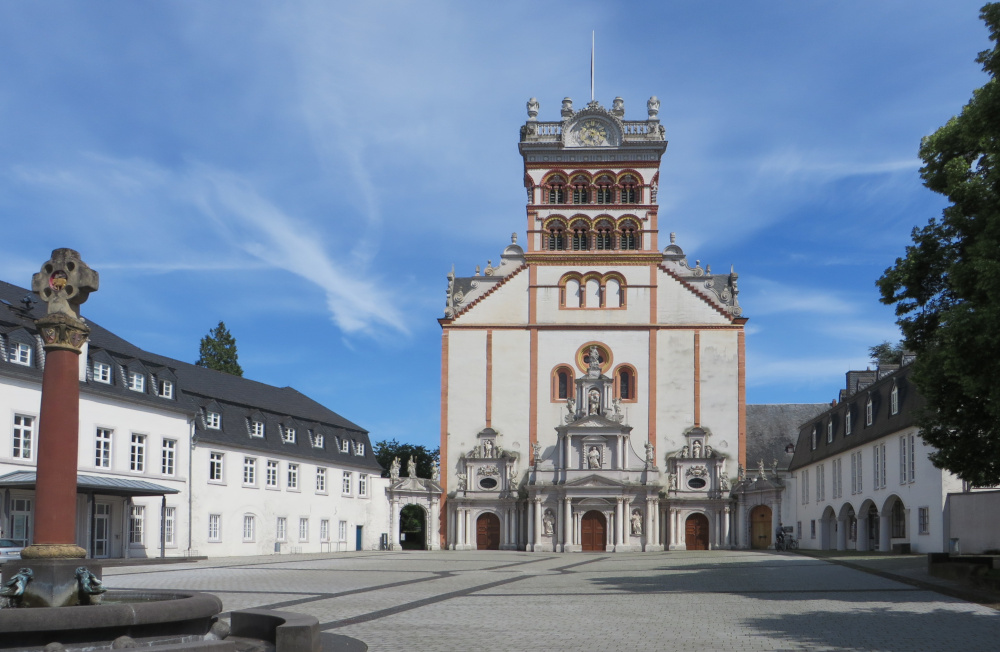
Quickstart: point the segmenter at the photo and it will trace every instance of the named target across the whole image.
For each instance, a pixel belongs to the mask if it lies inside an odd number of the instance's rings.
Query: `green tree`
[[[1000,62],[1000,2],[984,5],[980,15],[989,29],[993,49],[981,52],[977,59],[990,79],[976,91],[961,113],[921,142],[920,155],[924,163],[920,171],[926,187],[947,197],[949,202],[940,219],[932,219],[926,226],[912,230],[913,242],[878,281],[882,303],[894,305],[907,348],[916,354],[912,379],[927,402],[927,408],[919,417],[922,438],[937,449],[931,456],[933,463],[976,485],[1000,484],[1000,386],[996,373],[1000,352],[1000,178],[996,164],[1000,155],[1000,89],[996,77]]]
[[[412,455],[416,458],[417,476],[430,479],[433,474],[433,463],[440,458],[440,448],[430,450],[424,446],[401,443],[394,439],[376,442],[373,447],[374,455],[383,468],[383,477],[389,477],[389,470],[394,458],[399,457],[401,466],[401,475],[405,476],[408,460]]]
[[[200,355],[196,365],[239,376],[243,376],[243,371],[238,362],[237,348],[235,339],[221,320],[217,327],[210,330],[208,335],[202,338],[200,344]]]
[[[903,342],[899,342],[895,344],[885,340],[883,343],[869,348],[869,355],[873,363],[880,364],[901,364],[903,356]]]

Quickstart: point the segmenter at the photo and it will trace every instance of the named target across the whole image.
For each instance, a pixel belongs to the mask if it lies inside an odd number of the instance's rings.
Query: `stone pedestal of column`
[[[5,584],[20,573],[22,578],[26,578],[23,594],[12,599],[17,607],[61,607],[100,604],[101,594],[89,594],[86,587],[100,586],[94,584],[91,577],[101,580],[102,570],[100,563],[93,560],[69,559],[24,559],[5,563],[2,567],[2,583]]]

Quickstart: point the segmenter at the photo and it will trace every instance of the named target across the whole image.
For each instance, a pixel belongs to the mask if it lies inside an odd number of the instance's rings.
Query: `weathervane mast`
[[[594,79],[595,57],[595,30],[592,30],[592,45],[591,68],[591,101],[594,101]]]

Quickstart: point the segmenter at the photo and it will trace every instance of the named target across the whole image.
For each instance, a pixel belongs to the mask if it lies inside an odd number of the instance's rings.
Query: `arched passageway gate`
[[[425,510],[417,504],[408,504],[400,510],[400,535],[401,545],[404,550],[422,550],[426,548],[427,516]]]

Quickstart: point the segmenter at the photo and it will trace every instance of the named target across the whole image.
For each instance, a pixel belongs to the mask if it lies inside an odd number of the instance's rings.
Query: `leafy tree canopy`
[[[433,463],[440,458],[440,448],[430,450],[424,446],[400,443],[395,439],[376,442],[373,447],[374,455],[383,468],[383,477],[388,477],[390,467],[395,457],[399,457],[401,466],[401,475],[406,476],[408,459],[412,456],[416,458],[417,476],[430,479],[433,474]]]
[[[869,356],[873,363],[880,364],[901,364],[903,356],[903,342],[899,342],[895,344],[885,341],[875,346],[869,347]]]
[[[239,376],[243,376],[243,371],[238,362],[237,348],[235,339],[221,320],[217,327],[210,330],[208,335],[202,338],[200,344],[200,355],[196,365]]]
[[[920,155],[924,164],[920,171],[926,187],[947,197],[950,202],[940,219],[932,219],[926,226],[912,230],[913,242],[878,281],[882,303],[894,305],[907,348],[917,353],[912,378],[927,402],[927,410],[919,417],[922,437],[937,449],[930,458],[937,465],[976,485],[1000,484],[1000,387],[996,372],[1000,354],[1000,173],[996,167],[1000,156],[1000,89],[996,77],[1000,62],[1000,2],[984,5],[980,15],[989,29],[993,49],[981,52],[977,59],[990,79],[976,91],[961,113],[921,142]]]

